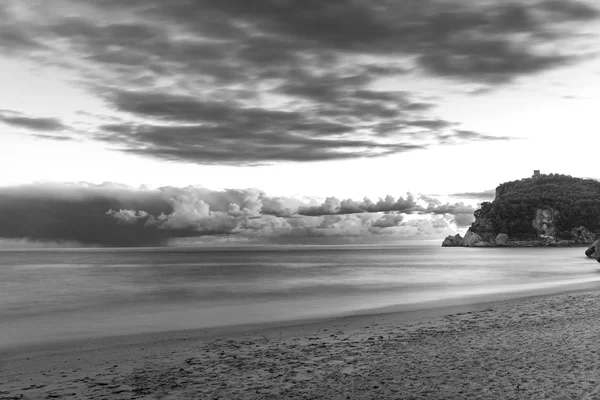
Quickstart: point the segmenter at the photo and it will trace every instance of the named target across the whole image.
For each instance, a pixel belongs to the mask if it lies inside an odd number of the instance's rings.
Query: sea
[[[600,264],[584,255],[584,248],[443,248],[437,243],[391,246],[284,246],[233,248],[40,249],[0,250],[0,348],[142,333],[218,327],[267,322],[280,322],[343,316],[389,309],[405,311],[439,307],[447,304],[480,302],[501,297],[519,297],[538,292],[559,292],[569,285],[600,282]]]

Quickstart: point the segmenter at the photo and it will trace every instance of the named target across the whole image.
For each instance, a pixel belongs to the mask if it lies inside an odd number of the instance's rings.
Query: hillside
[[[592,179],[575,178],[568,175],[548,174],[504,183],[497,187],[495,201],[482,203],[480,208],[473,213],[476,219],[469,229],[464,238],[448,236],[442,246],[532,246],[565,245],[592,243],[596,236],[600,236],[600,182]]]

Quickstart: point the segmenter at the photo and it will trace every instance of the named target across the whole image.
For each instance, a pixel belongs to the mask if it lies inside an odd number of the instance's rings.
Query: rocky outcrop
[[[490,242],[486,241],[479,235],[469,230],[466,234],[464,238],[459,234],[452,236],[450,235],[446,237],[442,244],[442,247],[489,247],[493,246]],[[508,236],[505,235],[507,239],[508,243]],[[496,243],[496,240],[493,241]]]
[[[462,244],[465,247],[490,247],[491,245],[490,243],[486,241],[479,235],[470,230],[469,230],[463,239]]]
[[[532,177],[503,183],[496,188],[495,198],[492,202],[484,201],[474,213],[475,220],[471,225],[464,237],[450,236],[444,240],[443,246],[490,247],[533,247],[589,245],[600,235],[600,181],[579,178],[558,174],[536,174]]]
[[[591,231],[583,226],[579,226],[572,229],[571,234],[572,238],[568,240],[564,239],[559,239],[555,236],[557,231],[556,224],[556,220],[559,215],[558,212],[549,207],[545,209],[537,209],[531,222],[533,227],[537,233],[537,237],[526,239],[513,240],[507,234],[503,233],[496,234],[490,220],[486,218],[481,218],[475,221],[467,232],[464,238],[459,235],[449,236],[445,239],[442,245],[444,247],[454,247],[458,246],[471,247],[546,247],[569,246],[590,243],[595,239],[595,234]],[[600,251],[597,253],[599,257],[588,255],[589,250],[585,252],[589,257],[600,258]],[[590,248],[594,247],[594,253],[595,248],[593,244]]]
[[[482,240],[492,244],[495,242],[496,234],[493,227],[491,219],[486,218],[479,218],[473,223],[469,230],[478,235]]]
[[[585,255],[590,258],[596,258],[600,263],[599,257],[600,259],[600,252],[598,247],[600,244],[600,240],[596,240],[592,245],[591,244],[585,252]]]
[[[501,233],[497,235],[495,239],[495,245],[499,247],[506,247],[511,245],[510,239],[507,234]]]
[[[450,235],[446,237],[442,244],[442,247],[459,247],[463,245],[463,239],[461,235],[457,233],[454,237]]]

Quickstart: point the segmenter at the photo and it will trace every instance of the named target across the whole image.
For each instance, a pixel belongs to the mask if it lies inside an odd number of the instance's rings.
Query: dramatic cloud
[[[120,224],[105,213],[110,209],[143,209],[153,213],[170,212],[170,208],[166,202],[151,193],[129,189],[109,184],[96,186],[83,184],[67,185],[54,185],[50,184],[0,188],[0,238],[22,238],[45,241],[75,241],[100,245],[119,246],[160,245],[166,242],[167,237],[156,230],[145,229],[144,224]]]
[[[454,203],[443,203],[439,200],[433,197],[423,195],[418,198],[420,200],[427,203],[425,210],[425,212],[437,215],[451,216],[450,221],[455,224],[459,228],[469,227],[474,220],[475,220],[474,215],[475,208],[462,202]],[[438,224],[447,223],[442,219],[438,219]]]
[[[495,199],[495,189],[489,189],[491,190],[486,190],[479,192],[471,192],[455,193],[449,196],[453,197],[468,199],[473,199],[483,201],[487,201]]]
[[[226,128],[222,130],[201,125],[170,126],[144,125],[114,125],[102,126],[103,132],[97,138],[118,146],[124,146],[123,151],[169,160],[195,162],[206,164],[256,165],[276,161],[318,161],[380,156],[423,148],[425,146],[397,143],[386,143],[369,140],[357,140],[327,137],[313,137],[277,129],[273,120],[273,125],[263,132],[252,132],[244,130],[242,125],[237,128]],[[309,123],[315,127],[316,123]]]
[[[281,197],[272,197],[257,189],[236,189],[215,191],[199,187],[147,189],[136,189],[114,184],[95,185],[79,183],[75,184],[47,184],[0,188],[0,238],[23,241],[45,241],[59,246],[61,242],[111,246],[132,246],[163,245],[176,238],[211,237],[233,237],[275,242],[283,238],[366,238],[374,236],[402,239],[451,233],[449,222],[461,227],[465,226],[465,213],[474,211],[461,203],[447,204],[429,198],[428,203],[409,194],[404,197],[395,198],[388,196],[377,201],[328,198],[320,205],[300,199]]]
[[[321,1],[237,0],[141,0],[121,1],[61,0],[24,5],[22,1],[10,0],[0,4],[0,55],[75,74],[75,81],[104,104],[112,120],[72,132],[81,138],[101,141],[111,149],[162,159],[208,164],[253,165],[285,161],[301,162],[385,156],[439,145],[512,139],[461,128],[460,121],[450,121],[435,115],[436,102],[415,91],[399,90],[402,81],[432,77],[471,83],[491,88],[529,75],[577,63],[588,57],[587,50],[577,45],[580,25],[599,18],[598,10],[582,0],[491,1],[459,0],[358,1],[354,0]],[[25,127],[37,133],[64,129],[60,121],[36,116],[2,116],[4,123]]]
[[[409,193],[406,198],[400,197],[397,199],[389,195],[383,199],[379,199],[376,203],[367,198],[359,202],[351,199],[339,200],[334,197],[327,198],[321,205],[309,207],[302,207],[298,210],[298,214],[303,215],[323,215],[350,214],[370,212],[387,212],[394,211],[404,213],[413,213],[422,210],[417,204],[413,196]]]
[[[26,128],[35,131],[42,131],[46,132],[51,131],[60,131],[68,128],[62,124],[57,118],[44,118],[27,116],[21,113],[7,110],[0,110],[0,122],[17,127]]]

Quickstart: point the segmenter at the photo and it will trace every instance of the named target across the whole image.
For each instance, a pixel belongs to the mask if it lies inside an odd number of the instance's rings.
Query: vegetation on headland
[[[470,228],[473,232],[480,234],[483,227],[479,222],[483,219],[488,220],[491,225],[491,230],[496,234],[505,233],[513,240],[528,240],[538,238],[538,231],[532,222],[538,209],[551,209],[556,212],[554,220],[555,234],[557,239],[568,240],[572,238],[572,229],[581,226],[585,227],[596,235],[600,234],[600,182],[592,179],[575,178],[568,175],[554,174],[548,174],[500,184],[496,190],[496,199],[492,202],[485,202],[481,204],[481,208],[474,212],[476,220]]]
[[[487,247],[492,246],[515,246],[520,247],[543,246],[565,246],[577,244],[591,244],[600,234],[600,182],[593,179],[575,178],[567,175],[553,174],[540,175],[537,170],[533,177],[504,183],[497,187],[494,201],[482,203],[479,209],[474,212],[475,220],[471,225],[464,238],[459,235],[448,236],[441,246]]]

